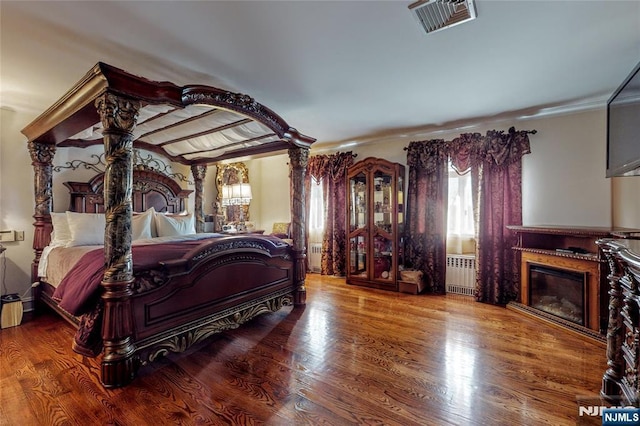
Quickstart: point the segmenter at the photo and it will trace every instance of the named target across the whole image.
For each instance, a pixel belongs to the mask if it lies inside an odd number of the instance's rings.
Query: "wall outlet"
[[[24,231],[15,231],[15,237],[16,241],[24,241]]]

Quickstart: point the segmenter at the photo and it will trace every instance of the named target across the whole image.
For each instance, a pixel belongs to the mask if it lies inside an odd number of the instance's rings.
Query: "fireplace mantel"
[[[560,256],[582,258],[586,260],[602,260],[602,254],[595,242],[600,238],[632,238],[640,234],[640,230],[627,228],[613,227],[587,227],[565,226],[538,225],[536,226],[507,226],[507,228],[517,233],[518,237],[518,244],[514,249],[522,251],[539,251]],[[587,253],[572,252],[566,251],[571,247],[582,249]]]
[[[508,306],[537,318],[596,340],[604,344],[608,318],[607,307],[608,300],[607,271],[607,262],[596,243],[597,239],[629,237],[639,230],[618,228],[592,227],[546,226],[508,226],[508,228],[518,234],[518,243],[514,250],[521,252],[521,285],[519,302],[513,302]],[[529,281],[531,265],[536,265],[585,274],[584,303],[585,320],[583,325],[579,325],[531,307],[530,293],[531,285]]]

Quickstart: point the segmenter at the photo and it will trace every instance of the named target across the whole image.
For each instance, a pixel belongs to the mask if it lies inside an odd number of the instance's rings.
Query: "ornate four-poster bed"
[[[304,176],[312,138],[300,134],[275,113],[248,96],[206,86],[177,86],[168,82],[155,82],[136,76],[100,62],[87,75],[50,108],[24,129],[34,169],[35,213],[33,280],[39,282],[38,299],[79,325],[73,348],[84,355],[102,354],[102,382],[106,387],[124,386],[134,378],[138,367],[170,351],[181,351],[217,332],[238,326],[258,314],[277,310],[284,306],[305,304],[305,266]],[[234,158],[265,155],[288,150],[290,174],[292,246],[274,237],[252,235],[228,236],[202,234],[204,223],[202,191],[207,165]],[[83,246],[82,227],[71,229],[72,241],[59,244],[61,230],[53,227],[60,213],[52,213],[53,161],[56,149],[104,144],[105,171],[88,182],[66,182],[71,194],[71,213],[64,213],[67,227],[75,220],[100,219],[104,222],[104,245]],[[134,147],[165,156],[174,162],[189,165],[195,182],[194,230],[199,234],[175,238],[171,231],[166,237],[135,240],[139,219],[153,215],[153,222],[179,219],[162,213],[183,211],[189,193],[167,177],[152,170],[134,170],[131,157]],[[53,287],[46,270],[60,260],[55,255],[84,248],[76,263],[70,262],[70,269]],[[59,293],[84,294],[84,299],[67,303]],[[78,266],[88,258],[99,267],[85,274],[89,266]]]

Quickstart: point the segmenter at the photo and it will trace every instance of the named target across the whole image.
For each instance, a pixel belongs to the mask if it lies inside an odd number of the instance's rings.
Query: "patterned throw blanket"
[[[103,305],[101,297],[102,291],[101,284],[105,269],[104,248],[98,248],[85,253],[63,278],[52,296],[61,308],[79,318],[79,327],[74,338],[73,350],[81,355],[93,357],[98,355],[103,349],[101,332]],[[257,244],[262,247],[271,246],[278,249],[289,245],[280,239],[272,236],[256,236],[246,238],[216,234],[197,234],[189,239],[132,245],[133,277],[132,290],[136,293],[143,293],[156,285],[156,280],[165,281],[161,263],[186,257],[196,256],[199,246],[217,240],[220,244],[219,250],[226,250],[230,247],[240,246],[251,247]],[[262,241],[256,242],[257,237]],[[263,245],[269,240],[270,244]]]
[[[81,315],[92,311],[100,296],[100,286],[105,269],[105,261],[103,247],[88,252],[79,260],[67,274],[55,291],[53,297],[58,302],[60,307],[74,315]],[[158,267],[159,262],[180,258],[190,251],[209,240],[197,240],[195,241],[184,241],[177,243],[167,243],[133,246],[132,250],[133,268],[134,275]]]

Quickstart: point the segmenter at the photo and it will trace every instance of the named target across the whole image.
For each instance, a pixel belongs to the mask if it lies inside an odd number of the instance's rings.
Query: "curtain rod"
[[[535,130],[521,130],[517,132],[523,132],[527,134],[536,134],[537,132],[537,130],[533,129]],[[510,133],[514,133],[516,132],[515,127],[510,127],[508,131]]]

